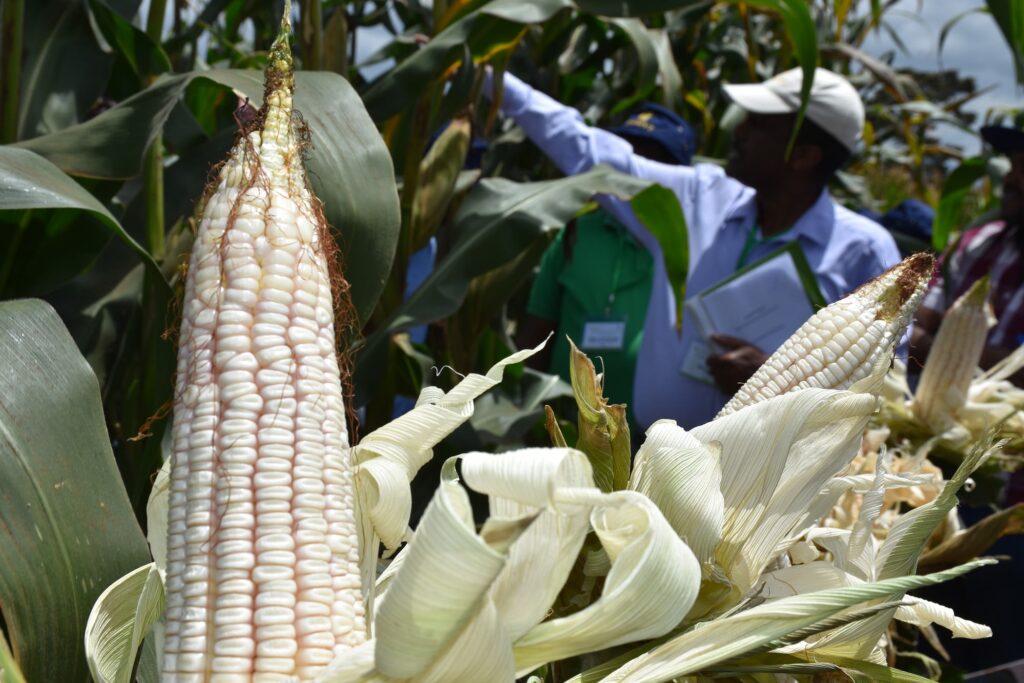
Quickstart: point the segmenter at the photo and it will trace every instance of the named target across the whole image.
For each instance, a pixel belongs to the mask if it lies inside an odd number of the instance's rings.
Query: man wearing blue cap
[[[560,231],[543,255],[539,272],[531,289],[527,310],[517,341],[524,348],[534,347],[554,332],[554,339],[543,351],[527,362],[537,368],[557,374],[569,382],[569,337],[586,352],[600,357],[605,375],[604,393],[611,403],[626,403],[632,419],[632,394],[637,354],[641,346],[645,318],[652,285],[653,267],[651,255],[611,213],[600,207],[573,220]],[[632,145],[635,153],[647,159],[667,164],[686,165],[690,163],[695,145],[695,132],[683,119],[669,109],[653,103],[645,103],[622,124],[610,131]]]
[[[705,163],[689,167],[659,163],[642,157],[624,139],[586,124],[577,110],[564,106],[506,72],[500,108],[567,174],[581,173],[603,163],[640,178],[652,180],[675,192],[687,220],[690,259],[686,293],[688,298],[725,280],[738,270],[792,242],[800,248],[826,301],[833,302],[900,261],[896,243],[884,228],[834,202],[826,189],[830,179],[857,147],[864,123],[864,107],[856,91],[843,76],[817,68],[804,120],[791,153],[786,150],[801,102],[802,71],[794,68],[763,83],[725,86],[725,92],[748,116],[735,131],[727,169]],[[687,429],[710,420],[774,349],[762,349],[747,340],[713,334],[714,347],[709,354],[690,311],[685,309],[680,333],[675,318],[675,305],[659,243],[636,218],[628,204],[611,196],[599,200],[653,255],[654,277],[634,386],[634,405],[637,421],[645,427],[658,419],[671,418]],[[696,372],[694,359],[706,357],[707,373]]]

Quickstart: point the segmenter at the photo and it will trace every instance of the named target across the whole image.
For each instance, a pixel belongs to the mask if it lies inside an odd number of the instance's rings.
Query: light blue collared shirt
[[[687,296],[700,292],[733,273],[757,218],[756,191],[726,176],[722,168],[704,163],[691,167],[658,163],[637,155],[628,142],[612,133],[586,125],[577,109],[566,107],[506,72],[501,107],[552,160],[566,175],[580,174],[601,163],[639,178],[651,180],[675,192],[683,208],[689,233],[689,267]],[[613,197],[602,197],[601,201],[654,256],[654,280],[634,386],[634,411],[640,424],[646,427],[658,419],[669,418],[688,429],[711,420],[729,398],[715,387],[682,374],[683,362],[692,344],[700,340],[695,324],[685,312],[681,334],[676,332],[674,301],[659,243],[635,217],[628,203]],[[745,259],[747,264],[791,241],[798,241],[827,301],[832,303],[901,260],[894,239],[880,225],[835,203],[825,189],[809,210],[786,232],[755,244]]]

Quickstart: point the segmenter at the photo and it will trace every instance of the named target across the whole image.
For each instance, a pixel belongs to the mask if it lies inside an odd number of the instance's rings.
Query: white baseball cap
[[[833,137],[851,152],[855,151],[862,134],[865,118],[864,106],[857,91],[843,76],[822,68],[817,67],[805,116]],[[742,108],[753,113],[771,114],[794,113],[799,110],[803,73],[801,68],[795,68],[779,74],[760,84],[727,84],[724,89],[729,98]]]

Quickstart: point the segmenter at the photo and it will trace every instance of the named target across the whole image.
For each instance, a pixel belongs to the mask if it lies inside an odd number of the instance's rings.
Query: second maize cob
[[[737,392],[720,412],[719,417],[794,389],[811,387],[845,389],[869,375],[880,360],[890,357],[920,300],[932,272],[934,260],[930,255],[922,253],[911,256],[841,300],[817,312],[792,335]]]
[[[978,279],[945,313],[923,369],[912,404],[914,416],[940,432],[952,421],[954,413],[966,404],[971,382],[981,357],[992,319],[987,302],[990,287],[988,276]]]

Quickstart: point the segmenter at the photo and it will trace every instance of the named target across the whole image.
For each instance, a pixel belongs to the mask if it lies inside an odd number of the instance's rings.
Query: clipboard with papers
[[[721,334],[746,340],[768,353],[773,352],[815,312],[826,304],[815,277],[798,242],[789,242],[780,248],[740,269],[731,275],[688,299],[685,306],[695,324],[700,338],[693,343],[688,351],[681,371],[692,378],[708,383],[714,383],[706,367],[707,356],[716,351],[710,335]]]

